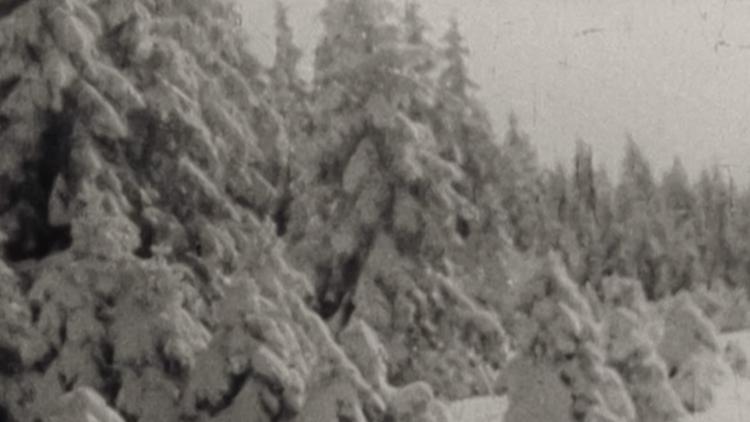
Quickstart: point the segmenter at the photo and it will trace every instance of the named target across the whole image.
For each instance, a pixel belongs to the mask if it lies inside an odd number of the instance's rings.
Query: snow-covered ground
[[[455,422],[501,422],[508,405],[506,397],[480,397],[460,401],[453,403],[450,407],[451,412]]]
[[[688,417],[684,422],[750,422],[750,380],[733,375],[727,381],[717,392],[717,402],[709,411]],[[507,406],[507,399],[503,397],[479,397],[454,403],[450,406],[455,422],[501,422]],[[722,341],[725,343],[731,340],[737,341],[746,352],[750,355],[750,330],[742,332],[722,335]]]

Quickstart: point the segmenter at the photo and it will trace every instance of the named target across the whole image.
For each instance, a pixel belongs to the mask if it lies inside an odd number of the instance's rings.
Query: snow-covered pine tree
[[[611,228],[614,223],[615,214],[614,205],[614,194],[615,190],[611,181],[608,171],[604,165],[600,164],[595,174],[595,179],[596,186],[595,190],[597,194],[597,220],[602,231],[606,233]]]
[[[460,31],[460,27],[457,17],[453,16],[450,20],[449,24],[449,28],[443,39],[446,44],[444,55],[446,59],[446,67],[441,74],[439,81],[441,88],[451,93],[457,97],[464,99],[468,96],[471,89],[477,88],[476,83],[471,80],[465,58],[469,53],[469,49],[465,46],[463,36]]]
[[[750,239],[750,210],[750,189],[745,189],[738,194],[735,210],[735,235],[738,240],[737,245],[737,253],[740,258],[739,269],[735,278],[746,280],[740,283],[737,287],[750,292]]]
[[[501,170],[499,181],[501,201],[507,214],[508,222],[508,229],[515,244],[521,251],[530,251],[539,246],[537,240],[539,236],[538,230],[541,225],[543,211],[540,184],[540,175],[536,152],[527,134],[523,133],[519,127],[517,117],[513,113],[509,117],[509,125],[502,147],[503,152]]]
[[[699,205],[702,213],[703,251],[703,258],[709,286],[714,279],[722,279],[731,284],[738,284],[741,280],[734,280],[729,270],[735,267],[738,259],[736,248],[738,242],[734,235],[735,215],[734,204],[736,199],[732,180],[727,178],[726,172],[717,164],[712,169],[703,173],[698,181]]]
[[[609,173],[602,163],[596,173],[595,180],[597,184],[597,219],[600,232],[600,240],[602,259],[602,275],[607,276],[614,274],[617,270],[619,263],[619,249],[623,237],[621,233],[620,227],[616,222],[616,212],[614,204],[616,189],[610,179]],[[598,289],[599,286],[594,286]]]
[[[419,62],[414,65],[414,71],[418,73],[422,84],[425,84],[430,92],[438,92],[438,87],[434,75],[437,66],[440,60],[439,48],[428,37],[431,28],[421,15],[421,3],[416,0],[408,0],[405,4],[401,24],[403,31],[401,38],[406,44],[420,50]],[[439,98],[427,104],[412,103],[408,111],[409,117],[429,125],[433,131],[442,158],[458,157],[457,147],[454,140],[439,136],[441,132],[440,125],[441,124],[439,110],[443,104]]]
[[[290,25],[288,16],[289,12],[284,0],[275,0],[275,54],[273,63],[269,71],[271,83],[271,94],[275,107],[284,120],[283,127],[289,139],[290,147],[290,155],[285,167],[280,168],[279,189],[282,193],[274,206],[273,216],[278,234],[283,237],[287,232],[287,226],[289,218],[289,207],[293,193],[295,183],[300,176],[302,164],[298,145],[306,143],[312,131],[311,101],[308,83],[299,74],[298,67],[303,55],[302,50],[295,44],[293,30]]]
[[[571,202],[573,198],[573,193],[570,188],[570,177],[564,163],[558,162],[552,170],[547,170],[544,175],[543,182],[545,197],[548,202],[546,205],[547,209],[547,214],[559,222],[567,224],[571,213],[570,209],[574,206]]]
[[[674,293],[678,290],[694,287],[703,283],[705,275],[701,260],[699,245],[700,241],[698,229],[697,201],[691,189],[686,170],[679,159],[675,157],[672,167],[664,176],[659,188],[662,205],[662,214],[656,217],[663,219],[663,223],[666,227],[666,251],[668,258],[669,273],[665,280],[670,282],[658,287],[657,295],[661,296],[668,293]]]
[[[542,198],[541,211],[543,215],[538,247],[540,251],[547,252],[552,250],[565,251],[566,239],[571,237],[569,222],[572,195],[569,176],[566,167],[559,161],[553,169],[543,170],[541,176],[540,189]]]
[[[294,37],[292,29],[288,21],[288,7],[280,0],[276,0],[275,5],[275,29],[276,33],[275,44],[275,56],[271,71],[274,90],[294,90],[301,89],[302,82],[297,69],[302,56],[302,51],[294,42]]]
[[[304,183],[293,207],[292,254],[307,272],[314,275],[318,311],[337,332],[356,316],[372,326],[382,338],[391,357],[388,376],[399,384],[426,379],[443,395],[467,395],[484,385],[480,375],[470,369],[471,360],[502,360],[503,333],[496,316],[480,309],[459,287],[449,261],[449,249],[461,242],[464,226],[455,222],[474,219],[475,209],[454,187],[466,177],[458,166],[442,158],[429,120],[423,115],[433,108],[436,93],[420,66],[430,53],[421,46],[406,42],[394,5],[388,0],[330,0],[323,11],[324,37],[317,50],[315,84],[315,134],[305,154],[309,159]],[[455,356],[455,362],[435,358],[438,354]],[[455,381],[451,370],[469,379]]]
[[[492,131],[485,110],[473,97],[473,92],[477,86],[470,78],[467,65],[469,51],[461,34],[457,18],[452,16],[448,30],[442,39],[445,45],[440,52],[440,72],[437,79],[439,98],[437,108],[439,119],[436,123],[436,135],[440,144],[442,157],[459,164],[468,172],[473,179],[482,179],[491,168],[486,162],[492,159],[492,155],[480,159],[481,153],[491,152],[487,147],[491,145]]]
[[[461,234],[462,241],[449,251],[449,255],[455,266],[456,273],[466,274],[465,291],[499,311],[507,297],[507,269],[502,264],[502,256],[512,245],[505,230],[506,224],[505,215],[498,186],[503,163],[501,151],[496,139],[487,111],[474,95],[476,84],[469,78],[467,65],[469,52],[464,43],[458,23],[454,16],[443,40],[444,46],[439,50],[437,64],[437,105],[427,112],[443,158],[457,165],[466,176],[456,186],[457,190],[470,200],[477,210],[475,219],[456,218],[455,222],[456,228]]]
[[[650,165],[640,148],[633,138],[628,135],[622,165],[622,172],[620,182],[617,188],[616,205],[619,221],[626,221],[636,214],[645,214],[655,205],[656,193],[656,186]]]
[[[443,38],[445,45],[440,54],[440,63],[442,68],[438,77],[438,101],[437,114],[439,119],[435,124],[436,136],[444,147],[452,146],[452,151],[446,149],[442,152],[446,158],[457,163],[468,176],[467,195],[476,203],[484,196],[493,196],[494,192],[488,192],[499,177],[498,167],[502,165],[500,150],[495,141],[495,137],[487,111],[473,94],[478,85],[470,78],[467,66],[469,51],[464,44],[457,18],[453,16],[450,21],[449,29]]]
[[[622,166],[622,175],[615,194],[616,223],[618,232],[616,272],[622,275],[634,277],[642,282],[647,295],[652,300],[655,296],[658,287],[666,276],[667,270],[664,248],[665,227],[662,221],[652,217],[659,214],[659,204],[656,186],[649,163],[638,146],[632,138],[628,136]]]
[[[276,107],[286,121],[286,127],[293,140],[302,136],[302,132],[309,126],[309,101],[306,83],[299,74],[298,67],[303,55],[302,50],[295,44],[293,31],[289,23],[287,5],[281,0],[275,0],[275,54],[273,63],[270,70],[272,94],[275,100]]]
[[[596,197],[597,199],[595,174],[593,166],[593,153],[590,145],[581,140],[576,143],[576,150],[574,159],[573,184],[573,192],[575,204],[577,214],[596,214]]]
[[[679,157],[675,157],[672,166],[664,175],[660,188],[665,210],[670,214],[670,218],[680,225],[695,218],[696,208],[696,199],[692,191],[686,170],[682,162]]]
[[[576,149],[573,164],[572,187],[572,201],[570,207],[570,223],[575,234],[576,242],[581,252],[577,263],[569,261],[569,265],[576,279],[582,282],[589,282],[598,283],[601,276],[603,262],[602,249],[600,245],[600,232],[597,217],[597,198],[595,174],[593,164],[593,153],[591,147],[580,139],[576,145]]]

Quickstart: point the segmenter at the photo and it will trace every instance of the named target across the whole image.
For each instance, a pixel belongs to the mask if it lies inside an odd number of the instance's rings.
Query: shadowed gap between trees
[[[29,259],[41,259],[56,251],[67,249],[72,242],[70,225],[54,225],[49,223],[49,202],[56,178],[69,168],[75,118],[68,112],[50,113],[47,117],[47,127],[41,135],[37,159],[28,161],[21,166],[25,177],[21,183],[10,190],[10,204],[16,208],[17,229],[4,246],[5,257],[13,263]],[[63,110],[72,110],[69,99]]]

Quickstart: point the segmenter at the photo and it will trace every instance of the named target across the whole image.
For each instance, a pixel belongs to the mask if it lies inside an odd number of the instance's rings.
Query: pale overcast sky
[[[680,155],[692,174],[716,161],[726,166],[738,182],[750,182],[750,0],[423,0],[424,13],[433,25],[433,38],[441,37],[451,12],[458,15],[472,55],[470,63],[474,77],[481,86],[480,94],[495,119],[496,132],[503,133],[507,114],[514,109],[546,162],[570,161],[577,137],[593,145],[596,157],[617,174],[625,132],[630,132],[652,160],[657,176],[670,165],[674,155]],[[238,0],[246,9],[245,21],[254,39],[255,48],[266,62],[272,56],[272,0]],[[298,43],[310,52],[319,37],[317,13],[325,0],[287,0]],[[304,66],[309,71],[310,56]]]

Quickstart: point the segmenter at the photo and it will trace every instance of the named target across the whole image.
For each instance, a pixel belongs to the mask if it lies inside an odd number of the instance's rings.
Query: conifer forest
[[[750,189],[734,181],[718,164],[693,177],[677,157],[668,172],[655,171],[635,137],[622,137],[623,158],[618,169],[597,165],[592,147],[583,140],[557,166],[543,162],[522,118],[509,113],[502,128],[478,96],[483,88],[470,77],[470,51],[458,18],[443,25],[427,21],[417,0],[327,0],[318,17],[323,32],[314,51],[306,52],[294,42],[293,1],[276,1],[273,63],[259,61],[237,4],[229,0],[0,0],[0,422],[747,422],[750,418]],[[305,53],[314,56],[312,76],[304,76],[298,67]],[[250,10],[255,0],[235,0]]]

